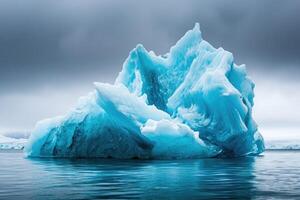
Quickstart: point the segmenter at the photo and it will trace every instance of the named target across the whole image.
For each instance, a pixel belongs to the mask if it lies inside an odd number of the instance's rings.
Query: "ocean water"
[[[300,151],[266,151],[263,156],[227,159],[170,160],[102,160],[98,159],[90,160],[81,159],[77,160],[55,159],[30,159],[24,158],[21,152],[2,152],[0,154],[0,199],[125,199],[300,199]]]

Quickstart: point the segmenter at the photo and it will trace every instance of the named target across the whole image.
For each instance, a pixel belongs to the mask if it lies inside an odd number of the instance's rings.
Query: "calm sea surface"
[[[266,151],[263,156],[232,159],[211,159],[154,161],[129,160],[125,161],[113,160],[95,160],[33,159],[26,159],[21,152],[0,152],[0,199],[124,199],[221,199],[300,199],[300,151]]]

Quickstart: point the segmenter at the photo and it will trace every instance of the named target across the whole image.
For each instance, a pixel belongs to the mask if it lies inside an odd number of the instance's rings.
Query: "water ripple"
[[[139,160],[88,160],[80,159],[76,160],[52,159],[24,159],[22,153],[0,152],[0,199],[188,199],[300,199],[300,152],[294,151],[267,151],[264,156],[229,159],[174,160],[162,160],[158,161],[150,160],[143,161]]]

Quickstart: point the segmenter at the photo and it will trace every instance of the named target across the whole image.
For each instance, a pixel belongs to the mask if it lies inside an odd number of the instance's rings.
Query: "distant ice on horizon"
[[[21,138],[19,139],[8,137],[4,136],[0,134],[0,150],[6,150],[15,149],[19,149],[17,150],[23,149],[26,144],[28,140],[28,139]]]

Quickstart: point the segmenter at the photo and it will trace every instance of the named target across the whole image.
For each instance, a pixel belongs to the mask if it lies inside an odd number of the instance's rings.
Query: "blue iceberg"
[[[95,83],[95,90],[85,97],[80,98],[78,104],[67,115],[38,122],[25,148],[25,154],[30,157],[90,157],[127,159],[131,158],[152,159],[172,159],[226,156],[232,157],[259,154],[264,151],[264,142],[255,122],[252,117],[252,111],[254,94],[253,92],[254,84],[246,74],[245,65],[235,65],[232,54],[221,48],[216,49],[202,38],[198,23],[194,28],[186,33],[166,55],[158,56],[153,52],[149,52],[140,44],[130,52],[114,84]]]

